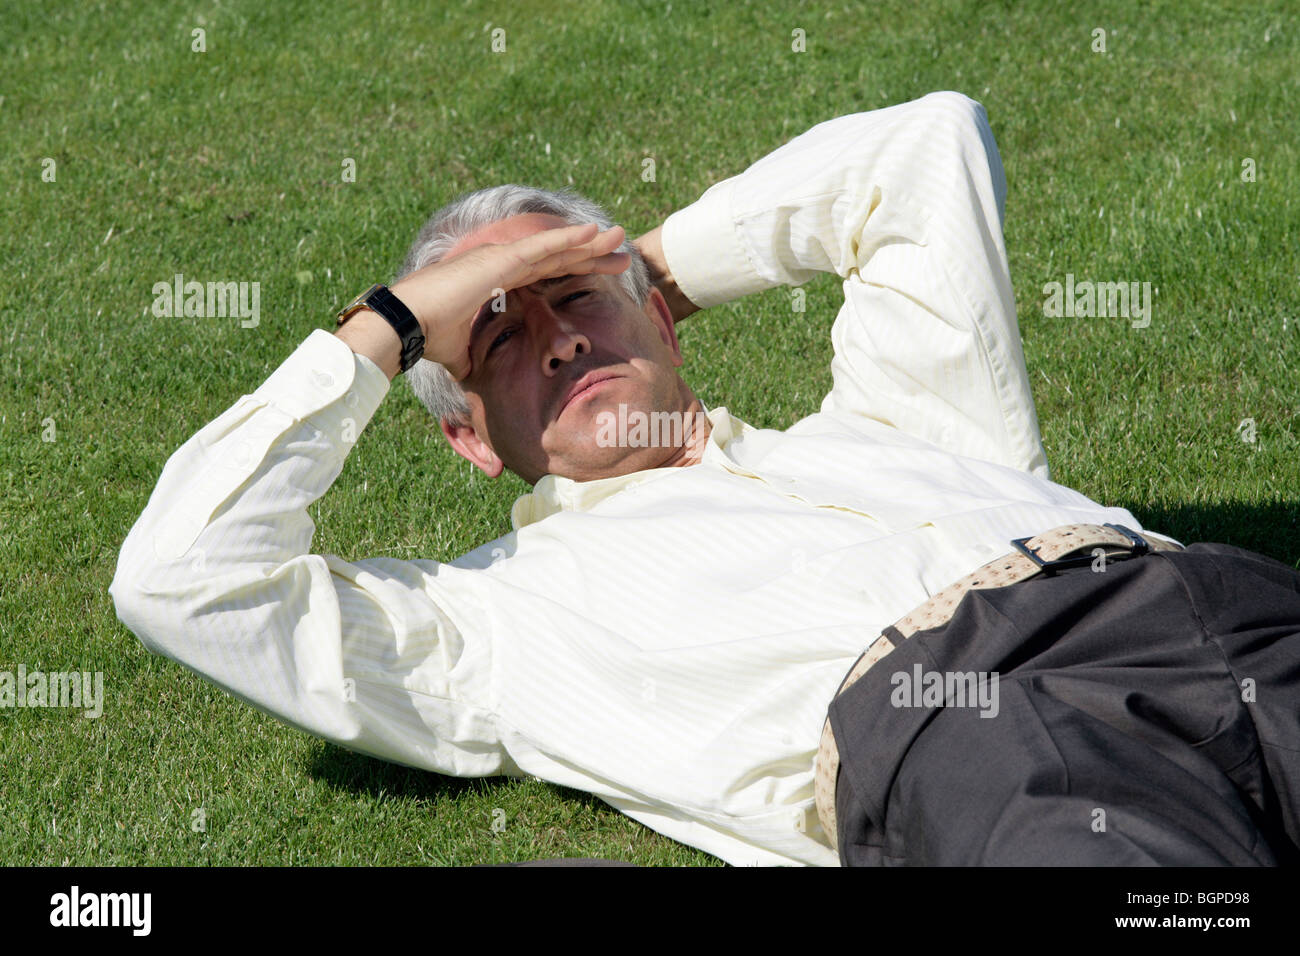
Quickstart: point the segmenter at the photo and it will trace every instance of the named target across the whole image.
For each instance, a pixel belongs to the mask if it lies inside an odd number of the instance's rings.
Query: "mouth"
[[[557,415],[561,414],[573,403],[584,399],[596,393],[604,382],[620,377],[614,373],[606,371],[593,371],[584,376],[572,385],[562,398]]]

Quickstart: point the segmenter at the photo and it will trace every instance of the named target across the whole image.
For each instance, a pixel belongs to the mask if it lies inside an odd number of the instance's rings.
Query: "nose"
[[[539,348],[543,374],[550,376],[580,354],[590,355],[592,351],[591,342],[573,319],[556,313],[550,306],[544,297],[538,297],[530,300],[525,307],[525,322],[533,328],[534,339]]]

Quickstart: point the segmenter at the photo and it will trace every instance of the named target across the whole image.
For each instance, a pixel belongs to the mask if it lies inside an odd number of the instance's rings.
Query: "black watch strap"
[[[425,340],[420,324],[413,314],[400,299],[385,286],[377,284],[356,300],[340,314],[337,325],[342,325],[360,308],[369,308],[384,318],[397,333],[401,341],[401,371],[406,372],[423,357]]]

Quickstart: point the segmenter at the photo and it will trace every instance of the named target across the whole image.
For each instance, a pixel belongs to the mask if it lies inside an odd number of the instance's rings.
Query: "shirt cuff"
[[[282,411],[296,420],[309,421],[322,432],[337,439],[348,450],[376,411],[391,386],[388,377],[372,360],[355,352],[343,340],[323,329],[316,329],[308,337],[252,395],[256,398]]]
[[[755,270],[736,225],[733,213],[733,190],[740,176],[721,181],[711,187],[694,203],[673,213],[665,220],[661,236],[661,244],[668,269],[682,292],[701,309],[720,304],[773,287],[774,283],[760,276]]]

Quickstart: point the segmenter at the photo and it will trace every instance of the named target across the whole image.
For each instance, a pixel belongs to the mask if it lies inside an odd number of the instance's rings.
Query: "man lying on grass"
[[[353,750],[451,775],[530,775],[590,792],[653,829],[736,864],[1275,863],[1295,856],[1300,808],[1300,575],[1276,561],[1222,544],[1181,545],[1143,530],[1135,517],[1050,481],[1023,358],[1002,235],[1005,178],[983,108],[959,94],[941,93],[892,108],[838,117],[808,130],[630,244],[594,204],[573,195],[506,185],[465,196],[437,213],[418,236],[399,280],[345,309],[337,332],[313,331],[270,377],[176,451],[124,546],[111,591],[121,620],[146,644],[282,720]],[[451,562],[313,555],[309,506],[327,491],[396,376],[404,371],[457,453],[494,478],[507,468],[533,487],[513,504],[511,532]],[[676,325],[694,311],[828,270],[843,279],[844,303],[831,329],[833,386],[816,412],[783,431],[753,428],[723,405],[706,406],[684,380]],[[411,487],[408,507],[423,511],[428,491]]]

